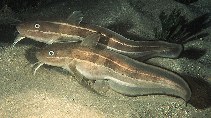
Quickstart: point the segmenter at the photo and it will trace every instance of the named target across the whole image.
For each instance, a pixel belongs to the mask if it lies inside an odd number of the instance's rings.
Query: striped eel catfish
[[[132,58],[139,59],[140,61],[148,59],[154,57],[160,57],[177,58],[183,50],[183,46],[179,44],[170,43],[162,41],[138,41],[130,40],[115,32],[103,27],[81,23],[82,18],[80,14],[81,13],[76,11],[68,18],[68,22],[60,22],[42,21],[38,21],[24,22],[20,24],[16,27],[19,33],[13,44],[14,45],[25,37],[30,38],[37,41],[42,42],[49,44],[61,42],[75,42],[79,41],[80,42],[84,40],[85,38],[94,33],[98,33],[101,34],[101,39],[97,40],[98,44],[103,46],[103,47],[116,52],[123,54]]]
[[[47,45],[46,47],[39,49],[36,53],[36,58],[40,61],[36,62],[39,63],[34,72],[35,73],[39,67],[45,64],[53,66],[61,67],[68,70],[73,74],[80,75],[90,80],[103,80],[107,81],[110,88],[119,93],[130,96],[135,96],[155,94],[169,95],[173,96],[180,97],[186,101],[190,101],[189,100],[191,96],[191,91],[187,83],[179,76],[169,71],[150,65],[140,62],[118,53],[105,49],[103,50],[96,47],[91,48],[87,46],[81,45],[78,43],[56,43],[51,45]]]

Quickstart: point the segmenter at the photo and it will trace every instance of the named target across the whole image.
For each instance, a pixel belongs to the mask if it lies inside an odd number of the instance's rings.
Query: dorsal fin
[[[81,43],[82,46],[93,47],[95,47],[97,44],[100,38],[100,34],[96,33],[94,33],[92,34],[87,36]]]
[[[67,19],[68,22],[75,24],[80,24],[80,22],[81,22],[83,18],[83,13],[82,15],[81,11],[74,11]]]

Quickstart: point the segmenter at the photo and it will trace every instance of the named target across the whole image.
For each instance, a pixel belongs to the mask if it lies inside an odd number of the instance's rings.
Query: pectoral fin
[[[73,76],[74,78],[75,74],[74,72],[75,68],[67,65],[68,66],[63,66],[63,69],[67,70],[71,75],[72,76]]]
[[[77,25],[81,23],[79,22],[81,22],[83,18],[83,13],[82,15],[81,11],[74,11],[67,19],[68,22],[75,24],[77,24]]]
[[[97,44],[100,38],[100,34],[99,34],[96,33],[92,34],[88,36],[83,40],[81,44],[82,46],[95,47]]]

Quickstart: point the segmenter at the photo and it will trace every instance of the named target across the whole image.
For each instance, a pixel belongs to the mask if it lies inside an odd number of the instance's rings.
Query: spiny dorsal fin
[[[83,40],[81,44],[82,46],[95,47],[97,44],[100,38],[100,34],[96,33],[94,33],[88,36]]]
[[[83,15],[81,11],[74,11],[67,19],[68,22],[76,24],[80,24],[81,20],[82,22],[83,16]]]

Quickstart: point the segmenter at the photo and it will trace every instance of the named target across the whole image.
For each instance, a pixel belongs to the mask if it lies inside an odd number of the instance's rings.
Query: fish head
[[[29,22],[24,22],[17,25],[16,28],[19,33],[22,37],[24,37],[32,39],[36,41],[43,42],[49,44],[50,44],[54,41],[52,40],[55,40],[62,36],[61,35],[58,30],[59,30],[59,26],[51,22],[45,21],[33,21]]]
[[[75,48],[74,43],[64,44],[58,43],[54,43],[56,44],[48,45],[45,47],[38,50],[37,51],[35,55],[36,55],[36,57],[39,61],[40,62],[48,65],[60,67],[64,67],[68,65],[73,59],[71,55],[72,51],[72,48]]]

